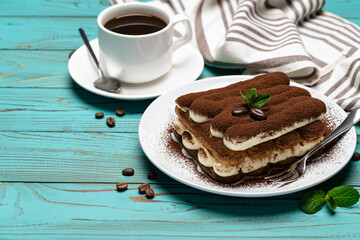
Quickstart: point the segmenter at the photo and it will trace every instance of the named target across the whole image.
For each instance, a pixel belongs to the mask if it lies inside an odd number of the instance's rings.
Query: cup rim
[[[106,8],[100,12],[100,13],[97,17],[97,23],[99,28],[103,31],[114,36],[132,38],[139,38],[150,37],[158,35],[168,30],[172,24],[172,20],[171,17],[166,11],[159,7],[152,5],[148,3],[136,2],[126,2],[128,3],[123,3],[114,5]],[[102,16],[112,9],[116,8],[120,8],[124,6],[124,5],[141,6],[143,6],[161,11],[163,14],[167,16],[169,20],[167,23],[166,27],[158,31],[152,33],[139,35],[131,35],[119,33],[116,33],[104,27],[104,26],[101,22],[101,21],[104,17]]]

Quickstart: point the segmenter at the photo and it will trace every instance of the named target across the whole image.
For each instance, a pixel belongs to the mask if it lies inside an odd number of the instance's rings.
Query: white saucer
[[[150,82],[142,84],[136,84],[122,83],[121,89],[116,93],[111,93],[97,89],[93,85],[93,83],[98,77],[95,64],[92,59],[85,45],[82,46],[74,52],[69,61],[68,66],[69,72],[74,81],[82,87],[89,91],[102,96],[119,99],[128,100],[139,100],[157,97],[165,92],[196,80],[201,73],[204,66],[204,61],[201,55],[197,49],[188,43],[173,53],[173,64],[171,70],[163,76]],[[97,39],[90,41],[90,43],[96,55],[98,56],[99,47]]]

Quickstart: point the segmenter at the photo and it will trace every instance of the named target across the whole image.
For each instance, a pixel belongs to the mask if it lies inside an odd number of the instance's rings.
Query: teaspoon
[[[117,79],[109,77],[105,77],[102,70],[101,69],[98,61],[95,55],[86,35],[83,29],[79,27],[79,31],[82,38],[94,61],[97,67],[98,72],[99,74],[99,78],[93,82],[94,86],[94,87],[101,90],[109,92],[114,92],[118,90],[121,86],[120,82]]]

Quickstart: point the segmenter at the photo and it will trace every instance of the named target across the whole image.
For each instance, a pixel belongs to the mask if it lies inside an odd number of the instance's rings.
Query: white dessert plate
[[[310,164],[305,174],[294,183],[278,188],[278,184],[270,183],[234,184],[235,185],[217,183],[204,176],[200,168],[190,160],[178,153],[171,150],[168,144],[171,137],[169,131],[172,121],[176,120],[175,107],[175,99],[183,94],[223,87],[232,83],[249,79],[254,76],[241,75],[243,76],[227,76],[211,78],[195,82],[166,93],[155,100],[147,109],[144,113],[140,122],[139,129],[139,138],[143,151],[152,163],[167,175],[187,185],[198,189],[217,194],[241,197],[264,197],[281,195],[296,192],[316,185],[330,178],[340,171],[350,160],[356,146],[356,132],[354,128],[349,131],[327,152],[322,155],[317,161]],[[338,126],[347,115],[336,103],[324,96],[310,89],[295,83],[290,84],[307,89],[313,96],[322,100],[327,105],[327,112],[325,118],[332,124]]]
[[[96,67],[88,51],[84,45],[75,51],[69,60],[68,67],[69,72],[74,81],[82,87],[89,91],[102,96],[118,99],[129,100],[142,100],[156,97],[165,92],[196,80],[201,73],[204,66],[204,61],[200,53],[194,46],[188,44],[173,53],[173,62],[171,70],[163,76],[150,82],[142,84],[136,84],[122,83],[122,87],[115,93],[111,93],[97,89],[93,86],[93,82],[98,78]],[[97,39],[90,41],[90,43],[95,53],[98,57],[99,48]]]

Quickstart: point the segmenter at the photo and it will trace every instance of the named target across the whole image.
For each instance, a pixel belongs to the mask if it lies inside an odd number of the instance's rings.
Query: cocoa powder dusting
[[[167,149],[169,149],[171,153],[178,156],[177,160],[181,161],[190,166],[192,166],[192,169],[193,167],[196,173],[196,164],[191,157],[190,159],[189,157],[184,155],[184,150],[181,144],[175,140],[175,138],[174,134],[176,134],[176,132],[170,124],[167,129],[166,131],[167,133],[166,137],[165,142]],[[181,142],[181,138],[179,138],[180,140]]]
[[[220,99],[220,100],[231,95],[238,94],[242,90],[249,89],[253,87],[260,89],[264,89],[269,88],[273,86],[280,85],[289,85],[290,80],[287,75],[281,72],[272,73],[261,75],[254,77],[250,86],[247,81],[235,83],[228,86],[224,88],[218,89],[208,90],[208,91],[192,93],[181,96],[174,101],[181,107],[185,108],[189,108],[194,101],[199,98],[204,98],[215,101]]]
[[[241,136],[241,138],[246,139],[250,138],[262,133],[267,133],[280,131],[287,127],[290,127],[296,123],[310,119],[315,119],[326,112],[326,108],[325,104],[321,101],[317,99],[309,97],[301,97],[292,99],[293,101],[287,101],[282,104],[276,105],[276,111],[274,111],[269,107],[264,109],[269,118],[260,122],[258,121],[250,122],[246,123],[236,124],[230,127],[225,131],[225,135],[230,138],[233,139]],[[297,100],[301,99],[300,103],[293,99]]]
[[[171,150],[171,152],[178,154],[182,154],[182,147],[171,137],[174,131],[173,127],[172,126],[168,126],[167,130],[167,139],[166,144],[167,148]]]
[[[258,76],[246,81],[236,83],[223,88],[201,92],[183,95],[176,99],[176,103],[181,107],[189,108],[194,113],[211,118],[210,124],[213,129],[224,134],[225,138],[239,141],[240,142],[260,134],[265,133],[271,134],[287,127],[292,127],[295,123],[311,119],[315,119],[326,112],[326,105],[321,101],[311,97],[310,93],[304,89],[292,86],[289,86],[289,78],[283,73],[277,72]],[[260,109],[267,115],[267,119],[260,122],[253,119],[247,114],[239,116],[233,116],[232,111],[239,107],[246,106],[245,102],[241,96],[240,91],[244,93],[251,88],[256,88],[259,94],[271,94],[271,100]]]

